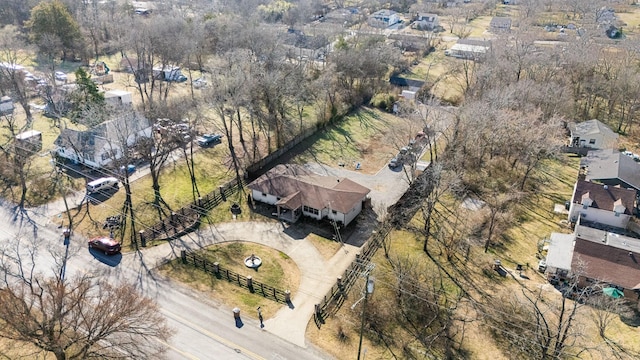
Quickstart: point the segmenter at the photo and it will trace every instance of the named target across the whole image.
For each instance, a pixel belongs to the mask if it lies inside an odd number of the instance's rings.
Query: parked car
[[[130,174],[134,173],[136,170],[136,166],[132,164],[130,164],[125,167],[123,164],[120,168],[120,173],[123,174],[127,173]]]
[[[89,240],[88,245],[89,249],[95,249],[99,250],[103,252],[107,255],[111,255],[121,252],[121,244],[112,238],[104,236],[102,237],[97,237]]]
[[[207,86],[207,82],[206,79],[202,78],[198,78],[192,81],[193,87],[197,89],[206,87]]]
[[[64,74],[66,73],[60,71],[56,71],[55,74],[55,79],[58,81],[67,81],[67,74]]]
[[[86,185],[87,193],[93,193],[109,189],[119,189],[119,183],[117,179],[113,177],[103,177],[105,178],[100,178],[90,182]]]
[[[210,146],[221,143],[222,141],[222,135],[218,134],[204,134],[196,138],[196,140],[199,146],[204,147]]]
[[[541,259],[538,264],[538,271],[545,273],[544,272],[546,271],[547,267],[546,258],[545,259]]]

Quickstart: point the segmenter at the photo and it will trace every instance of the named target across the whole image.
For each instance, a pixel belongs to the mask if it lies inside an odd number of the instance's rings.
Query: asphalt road
[[[303,348],[287,341],[260,328],[257,320],[241,315],[241,323],[236,323],[231,310],[216,303],[191,290],[157,277],[151,270],[152,264],[146,264],[143,253],[135,253],[107,257],[87,249],[85,240],[72,237],[67,264],[66,279],[78,273],[95,272],[108,277],[110,281],[132,283],[146,295],[156,300],[174,333],[172,337],[166,345],[169,349],[166,355],[168,359],[269,359],[277,360],[294,359],[319,360],[332,358],[311,347]],[[39,251],[36,260],[38,272],[52,275],[57,263],[64,257],[64,249],[61,232],[57,229],[14,219],[13,215],[4,207],[0,207],[0,220],[5,224],[0,231],[0,243],[6,244],[20,237],[25,243],[35,238]]]

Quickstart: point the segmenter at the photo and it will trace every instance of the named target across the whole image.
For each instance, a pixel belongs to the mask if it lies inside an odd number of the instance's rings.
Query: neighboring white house
[[[632,212],[635,206],[635,190],[599,184],[586,181],[580,180],[575,183],[572,201],[570,206],[568,218],[570,222],[576,223],[592,222],[619,228],[626,228],[632,216]]]
[[[382,27],[382,28],[390,26],[400,22],[400,17],[398,13],[392,10],[383,9],[373,13],[368,20],[369,25],[375,27]]]
[[[417,29],[424,30],[433,30],[439,26],[439,19],[436,14],[428,13],[417,13],[412,26]]]
[[[80,131],[68,128],[63,130],[54,143],[55,147],[54,152],[59,157],[94,168],[101,168],[109,165],[112,161],[120,159],[123,155],[126,147],[131,147],[141,138],[152,136],[152,128],[149,120],[139,115],[125,116],[108,121],[86,131]],[[126,146],[124,143],[126,138]]]
[[[291,222],[296,222],[301,216],[305,216],[320,220],[327,218],[345,226],[349,224],[361,211],[370,189],[356,183],[346,178],[339,178],[331,176],[323,176],[312,172],[299,165],[289,164],[277,166],[247,185],[252,191],[253,200],[277,206],[276,214],[280,219]]]
[[[619,136],[607,126],[598,120],[595,119],[578,123],[569,123],[568,126],[571,135],[570,143],[572,147],[584,147],[596,149],[612,149],[617,147],[618,139]]]

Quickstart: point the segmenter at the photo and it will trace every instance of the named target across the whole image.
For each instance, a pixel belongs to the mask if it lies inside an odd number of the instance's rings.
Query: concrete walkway
[[[146,269],[153,269],[169,260],[179,257],[180,250],[198,250],[214,244],[233,241],[244,241],[256,243],[276,249],[288,255],[297,265],[300,271],[300,282],[297,290],[292,296],[292,308],[285,305],[271,318],[266,319],[264,329],[296,345],[306,348],[305,334],[308,323],[312,318],[315,307],[324,297],[336,282],[337,277],[342,275],[344,271],[354,259],[359,249],[346,243],[330,260],[325,261],[313,244],[305,238],[291,237],[284,232],[283,224],[271,222],[238,222],[221,223],[208,228],[202,228],[197,232],[158,246],[144,249],[141,258],[139,254],[132,253],[124,255],[121,262],[118,266],[138,270],[141,274]]]

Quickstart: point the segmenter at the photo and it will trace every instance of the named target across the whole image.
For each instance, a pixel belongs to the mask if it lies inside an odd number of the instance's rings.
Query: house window
[[[589,142],[589,144],[593,144],[592,145],[596,143],[596,139],[590,139]]]
[[[583,209],[588,209],[588,205],[586,204],[584,204],[583,207]]]
[[[280,199],[281,201],[281,197],[277,197],[278,202]]]
[[[115,151],[107,151],[103,153],[102,154],[101,156],[102,160],[106,160],[110,158],[115,157]]]
[[[268,195],[266,193],[262,193],[262,196],[265,197]]]
[[[309,213],[311,213],[315,215],[319,215],[319,210],[315,209],[316,208],[309,207],[305,205],[303,207],[303,211]]]
[[[620,212],[616,212],[618,211],[614,212],[615,216],[615,217],[619,217],[620,216]]]
[[[337,211],[336,210],[332,210],[332,214],[335,215],[337,215]]]

